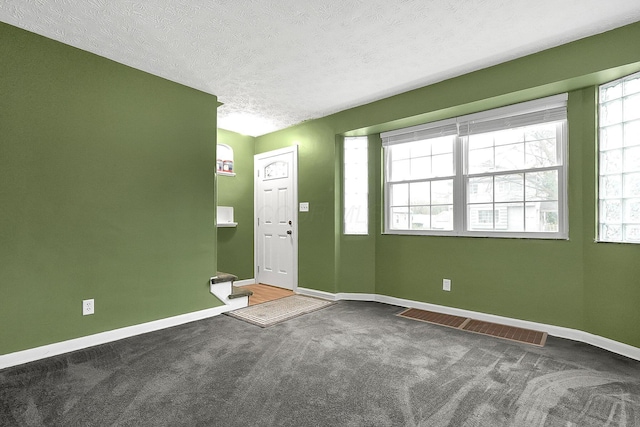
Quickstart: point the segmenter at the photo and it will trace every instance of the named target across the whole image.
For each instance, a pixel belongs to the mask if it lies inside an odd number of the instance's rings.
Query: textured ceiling
[[[122,0],[0,0],[0,20],[93,53],[215,95],[225,104],[219,108],[219,127],[256,136],[396,94],[640,20],[640,0],[245,0],[166,0],[144,1]]]

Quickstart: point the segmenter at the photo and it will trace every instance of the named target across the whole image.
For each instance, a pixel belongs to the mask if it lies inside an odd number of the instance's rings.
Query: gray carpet
[[[550,337],[543,349],[397,317],[398,307],[366,302],[341,302],[331,307],[264,329],[224,315],[37,362],[0,371],[0,426],[424,426],[640,426],[640,363],[584,344]]]

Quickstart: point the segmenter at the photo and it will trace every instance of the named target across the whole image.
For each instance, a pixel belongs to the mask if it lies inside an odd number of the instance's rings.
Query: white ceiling
[[[256,136],[499,63],[640,20],[640,0],[264,0],[160,0],[150,1],[116,0],[1,0],[0,20],[59,41],[217,96],[224,105],[219,108],[219,127]]]

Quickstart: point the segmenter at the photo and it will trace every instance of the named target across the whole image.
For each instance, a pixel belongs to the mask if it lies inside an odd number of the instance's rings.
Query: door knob
[[[292,233],[292,230],[287,230],[286,234],[287,233],[289,235],[293,234]]]

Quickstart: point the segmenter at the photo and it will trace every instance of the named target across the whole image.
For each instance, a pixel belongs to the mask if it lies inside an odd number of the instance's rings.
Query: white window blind
[[[415,141],[419,141],[446,136],[455,135],[457,134],[457,124],[455,119],[450,119],[442,121],[425,124],[388,132],[381,134],[382,140],[385,146]]]

